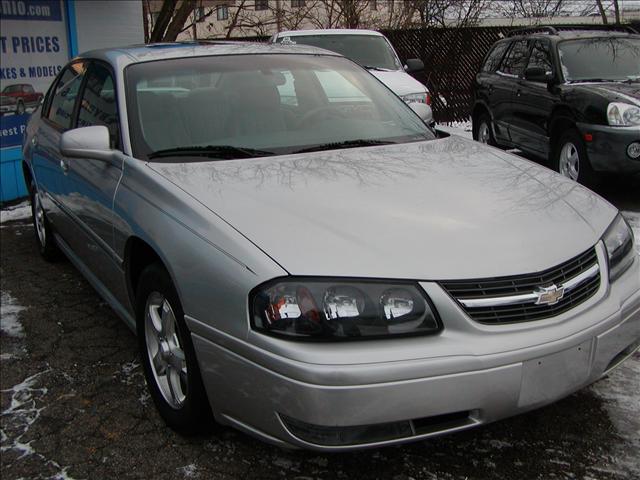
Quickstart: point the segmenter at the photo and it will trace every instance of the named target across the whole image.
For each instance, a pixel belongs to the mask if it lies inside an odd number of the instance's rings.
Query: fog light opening
[[[627,148],[627,153],[629,157],[635,160],[636,159],[640,158],[640,142],[632,142]]]

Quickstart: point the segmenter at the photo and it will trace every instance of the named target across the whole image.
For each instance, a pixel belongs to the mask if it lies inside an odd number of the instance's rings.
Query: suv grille
[[[503,324],[523,322],[542,319],[558,315],[571,309],[588,299],[598,290],[600,283],[600,273],[595,249],[594,248],[558,266],[538,273],[506,277],[472,280],[441,282],[442,287],[455,299],[459,302],[464,310],[473,320],[487,324]]]

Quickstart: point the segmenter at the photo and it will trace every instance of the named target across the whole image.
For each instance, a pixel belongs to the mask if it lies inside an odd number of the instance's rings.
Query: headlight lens
[[[284,278],[266,284],[254,290],[250,296],[251,320],[254,329],[268,333],[299,339],[320,340],[349,340],[401,336],[434,333],[440,331],[440,323],[428,297],[417,284],[370,281],[363,282],[340,279],[306,279]]]
[[[635,255],[634,248],[634,238],[632,230],[622,216],[618,215],[614,221],[603,236],[603,240],[608,254],[609,278],[611,282],[618,278],[632,263]]]
[[[407,103],[424,103],[430,106],[431,102],[430,96],[428,92],[423,92],[419,93],[416,93],[404,95],[401,98]]]
[[[608,105],[607,114],[609,124],[613,126],[631,126],[640,125],[640,107],[625,103],[613,102]]]

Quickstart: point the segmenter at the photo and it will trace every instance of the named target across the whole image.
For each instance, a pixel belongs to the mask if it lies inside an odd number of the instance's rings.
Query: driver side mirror
[[[547,72],[544,68],[540,67],[528,67],[524,72],[524,78],[529,81],[549,84],[553,79],[553,75],[551,72]]]
[[[60,150],[62,154],[67,157],[78,158],[89,158],[109,162],[113,160],[117,152],[111,149],[110,144],[109,131],[107,126],[97,125],[95,126],[81,127],[66,131],[62,134],[60,142]]]
[[[405,71],[408,73],[414,73],[419,72],[424,70],[425,68],[423,61],[419,59],[415,58],[411,59],[407,59],[406,62],[405,67]]]
[[[413,102],[408,104],[408,106],[422,119],[425,124],[430,125],[433,123],[433,114],[432,110],[430,106],[424,103]]]

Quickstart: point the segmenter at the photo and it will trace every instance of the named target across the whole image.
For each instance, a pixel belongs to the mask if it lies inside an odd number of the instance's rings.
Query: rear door
[[[493,88],[494,94],[493,112],[494,127],[497,141],[506,140],[512,143],[511,128],[514,119],[513,102],[518,84],[519,78],[523,73],[527,63],[529,50],[529,42],[525,39],[519,39],[512,42],[497,71]]]
[[[514,115],[511,130],[511,134],[514,143],[526,150],[547,157],[549,149],[549,139],[547,135],[547,123],[557,97],[550,92],[545,82],[534,82],[525,80],[523,76],[518,81],[516,92],[513,102]],[[550,74],[554,73],[550,42],[546,39],[536,39],[533,43],[527,67],[540,67]]]
[[[113,200],[122,172],[122,159],[111,162],[89,158],[67,158],[68,168],[63,205],[66,212],[72,219],[76,233],[69,241],[70,246],[103,285],[122,303],[126,294],[122,277],[121,261],[113,249],[113,227],[117,219],[113,211]],[[121,141],[118,110],[114,76],[109,66],[101,62],[93,61],[89,67],[80,95],[80,100],[77,110],[76,128],[100,125],[109,128],[111,148],[121,150]]]

